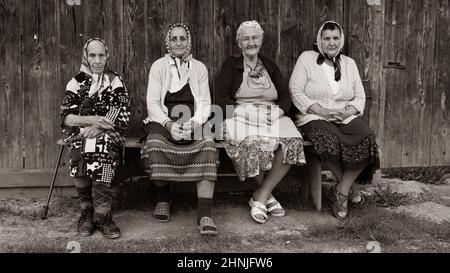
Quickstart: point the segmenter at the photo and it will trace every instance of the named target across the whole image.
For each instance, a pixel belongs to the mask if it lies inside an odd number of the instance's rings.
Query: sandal
[[[332,203],[332,208],[334,216],[339,219],[344,219],[348,214],[348,200],[349,196],[341,193],[336,190],[335,186],[334,186],[329,189],[328,194],[329,198]]]
[[[365,197],[364,195],[356,186],[352,185],[351,187],[350,194],[349,192],[350,197],[349,200],[354,204],[358,205],[362,205],[365,201]]]
[[[251,208],[251,217],[257,222],[261,224],[263,224],[267,219],[268,218],[267,213],[267,207],[263,204],[259,202],[254,200],[252,196],[250,200],[249,199],[249,204]],[[261,219],[255,216],[262,216],[263,219]]]
[[[169,203],[167,202],[158,202],[156,205],[154,212],[154,215],[157,221],[160,222],[168,222],[170,219],[170,214]]]
[[[213,219],[209,217],[205,216],[200,219],[200,220],[198,228],[199,228],[201,236],[202,235],[216,235],[218,234],[218,230],[216,225],[215,224]]]
[[[273,196],[269,199],[268,200],[266,205],[267,207],[267,212],[271,214],[272,216],[281,217],[285,216],[285,211],[279,202]]]

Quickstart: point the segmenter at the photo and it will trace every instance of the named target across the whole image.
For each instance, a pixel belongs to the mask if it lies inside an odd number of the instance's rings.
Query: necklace
[[[257,79],[263,76],[263,71],[264,67],[260,59],[258,58],[256,65],[253,69],[252,69],[250,65],[246,62],[246,64],[250,70],[248,73],[249,77]]]

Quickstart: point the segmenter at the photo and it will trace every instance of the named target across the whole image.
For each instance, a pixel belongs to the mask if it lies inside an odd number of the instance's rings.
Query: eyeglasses
[[[248,45],[252,40],[254,43],[258,43],[260,42],[262,37],[260,36],[246,36],[240,39],[240,40],[243,44]]]

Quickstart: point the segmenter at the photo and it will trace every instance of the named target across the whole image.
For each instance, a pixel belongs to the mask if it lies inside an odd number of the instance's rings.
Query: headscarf
[[[175,59],[179,57],[174,56],[170,44],[170,38],[171,32],[174,28],[179,27],[181,27],[185,29],[187,34],[187,46],[185,54],[181,57],[182,61],[186,62],[189,61],[189,60],[191,56],[191,35],[189,30],[187,26],[181,23],[176,23],[170,27],[167,33],[165,41],[166,43],[167,50],[170,56]]]
[[[343,29],[337,22],[333,21],[326,21],[320,28],[317,34],[316,43],[314,49],[315,51],[319,52],[319,55],[316,62],[320,65],[327,59],[331,61],[333,64],[335,72],[335,80],[338,81],[340,80],[341,76],[340,58],[342,50],[344,46],[345,37],[344,34]],[[321,42],[322,32],[326,24],[332,24],[336,26],[340,31],[341,35],[341,42],[336,56],[329,56],[325,54],[321,46]]]
[[[109,53],[108,48],[106,44],[102,39],[98,38],[90,38],[85,44],[83,48],[81,66],[79,71],[86,73],[92,77],[92,81],[89,92],[89,98],[98,91],[101,91],[108,85],[104,82],[109,82],[109,78],[105,74],[108,65]],[[103,73],[101,75],[92,73],[88,59],[88,47],[92,41],[98,41],[102,43],[105,48],[106,58],[105,68]]]
[[[248,27],[253,28],[254,28],[260,33],[261,37],[264,37],[264,32],[262,28],[258,22],[254,20],[250,21],[246,21],[242,22],[237,30],[236,35],[236,41],[238,41],[240,35],[243,29]]]
[[[242,31],[246,28],[254,28],[260,35],[263,40],[264,34],[264,32],[262,28],[258,22],[254,20],[250,21],[246,21],[242,22],[237,30],[236,35],[236,40],[239,44],[239,38],[241,34]],[[248,75],[252,78],[257,79],[261,77],[262,77],[264,67],[262,61],[258,58],[257,64],[256,64],[255,68],[248,72]]]

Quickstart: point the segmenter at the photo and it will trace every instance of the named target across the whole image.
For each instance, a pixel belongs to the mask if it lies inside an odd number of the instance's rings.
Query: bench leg
[[[308,174],[311,190],[312,199],[317,211],[321,211],[322,205],[322,186],[321,173],[322,169],[320,160],[315,155],[310,153],[306,153],[305,155],[306,157]]]
[[[309,177],[308,169],[307,165],[305,165],[298,168],[299,169],[298,172],[300,178],[301,176],[300,183],[301,183],[300,200],[303,204],[307,204],[309,201],[309,197],[311,186],[310,180]]]

